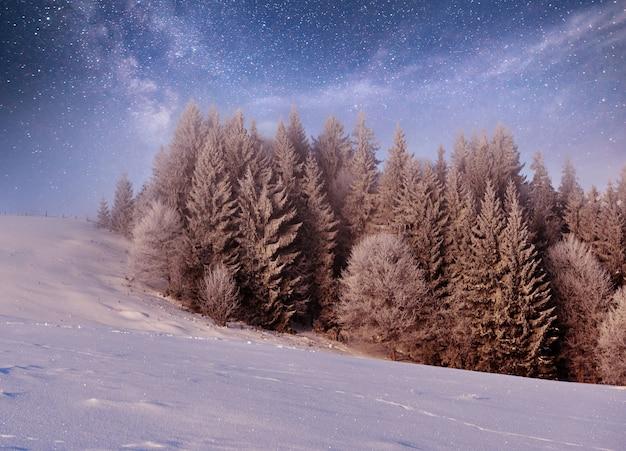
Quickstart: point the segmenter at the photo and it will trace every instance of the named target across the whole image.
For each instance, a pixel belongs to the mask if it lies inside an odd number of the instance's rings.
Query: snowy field
[[[126,257],[124,240],[79,221],[48,218],[0,217],[0,448],[21,449],[417,449],[626,449],[626,391],[622,388],[523,379],[355,357],[344,352],[324,349],[325,342],[304,337],[283,337],[247,330],[219,329],[156,296],[131,290],[124,279]]]

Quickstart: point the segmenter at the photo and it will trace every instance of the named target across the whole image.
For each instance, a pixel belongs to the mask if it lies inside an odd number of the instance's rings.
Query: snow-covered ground
[[[298,337],[284,337],[247,330],[229,330],[212,327],[206,320],[180,310],[160,297],[130,289],[124,278],[126,241],[81,221],[48,218],[0,217],[0,448],[27,449],[148,449],[152,448],[209,449],[443,449],[626,449],[626,390],[614,387],[543,381],[438,368],[357,357],[325,348],[325,341]]]

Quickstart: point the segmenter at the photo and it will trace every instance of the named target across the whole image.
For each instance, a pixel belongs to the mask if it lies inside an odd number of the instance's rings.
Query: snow
[[[305,337],[284,337],[248,330],[217,328],[202,318],[183,311],[159,296],[130,288],[124,278],[127,242],[86,222],[57,218],[0,217],[0,448],[35,449],[387,449],[626,449],[626,392],[623,388],[536,380],[377,360],[324,349],[326,342]]]

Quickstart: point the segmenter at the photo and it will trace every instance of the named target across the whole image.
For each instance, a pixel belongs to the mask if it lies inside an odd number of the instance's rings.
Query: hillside
[[[131,288],[124,278],[127,242],[113,234],[96,230],[91,223],[65,219],[0,216],[0,447],[23,449],[148,448],[191,449],[402,449],[623,449],[626,442],[626,391],[620,388],[536,380],[376,360],[324,349],[329,343],[308,337],[283,337],[264,332],[215,328],[206,319],[184,312],[163,298]]]

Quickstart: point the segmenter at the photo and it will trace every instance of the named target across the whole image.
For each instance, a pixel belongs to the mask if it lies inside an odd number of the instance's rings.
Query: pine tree
[[[133,208],[134,204],[133,199],[133,190],[132,185],[126,173],[123,173],[117,182],[113,207],[111,213],[111,218],[112,230],[122,234],[127,237],[131,236],[133,221]]]
[[[97,216],[97,220],[96,224],[98,228],[111,229],[111,216],[107,202],[104,198],[100,200]]]
[[[598,382],[600,378],[595,354],[600,326],[610,306],[611,292],[611,285],[609,276],[595,257],[588,245],[580,241],[574,236],[570,234],[562,241],[551,247],[547,254],[546,265],[551,277],[551,282],[555,297],[559,327],[562,332],[559,366],[564,377],[579,382]]]
[[[347,221],[351,235],[352,242],[357,242],[365,234],[372,231],[377,208],[377,186],[378,182],[377,161],[375,156],[376,148],[373,132],[365,124],[365,118],[361,113],[354,133],[355,139],[355,152],[351,164],[352,182],[346,196],[343,216]]]
[[[394,211],[397,207],[397,199],[402,187],[402,180],[410,158],[408,151],[404,133],[399,126],[396,129],[394,137],[394,144],[389,151],[389,155],[385,164],[385,168],[380,178],[379,191],[379,208],[378,223],[388,228],[393,221]]]
[[[192,184],[186,209],[189,213],[188,220],[188,234],[193,251],[191,266],[195,278],[199,279],[208,267],[212,267],[220,263],[226,265],[230,272],[236,273],[238,265],[237,240],[237,206],[229,177],[225,169],[225,152],[222,132],[217,128],[212,128],[209,133],[204,146],[200,151],[197,164],[192,179]]]
[[[155,162],[155,175],[154,180],[157,198],[176,209],[185,224],[188,213],[186,209],[189,191],[191,188],[193,175],[199,150],[203,146],[207,130],[207,124],[203,121],[201,113],[195,104],[191,103],[187,106],[180,119],[167,152],[161,153]]]
[[[483,371],[498,372],[496,353],[497,326],[494,310],[494,303],[503,269],[501,250],[501,238],[505,225],[505,221],[500,201],[489,179],[486,184],[485,192],[475,226],[472,228],[471,241],[472,245],[468,259],[470,263],[463,276],[463,290],[466,294],[466,305],[461,309],[469,313],[464,322],[460,324],[460,333],[465,335],[470,343],[463,343],[462,349],[467,350],[467,355],[462,363],[465,368]]]
[[[129,264],[132,277],[151,287],[159,289],[166,289],[172,284],[175,270],[175,261],[177,250],[183,233],[182,224],[177,212],[173,207],[168,206],[157,200],[151,204],[142,218],[136,225],[133,231],[133,241],[130,252]]]
[[[595,254],[609,273],[615,286],[620,287],[623,281],[626,268],[626,237],[624,233],[626,225],[617,197],[617,194],[610,183],[606,192],[601,201],[598,215],[593,223],[594,229],[592,247]]]
[[[333,273],[338,223],[327,199],[321,172],[313,156],[310,152],[305,162],[302,183],[302,196],[304,208],[302,231],[301,236],[308,237],[306,255],[310,262],[311,280],[311,291],[313,316],[317,318],[316,327],[322,330],[328,330],[337,327],[337,318],[335,309],[337,296]]]
[[[559,187],[558,194],[559,210],[564,213],[568,204],[572,201],[573,198],[579,198],[583,195],[582,189],[578,183],[575,169],[569,157],[566,161],[562,171],[561,183]]]
[[[613,306],[602,323],[600,329],[600,334],[598,342],[598,357],[601,377],[603,382],[609,384],[626,386],[626,287],[622,287],[615,294],[613,298]]]
[[[558,199],[556,191],[553,189],[551,181],[544,163],[542,153],[536,153],[533,158],[533,162],[531,168],[534,172],[530,187],[529,206],[530,204],[530,228],[534,235],[538,248],[542,251],[559,240],[561,232],[562,226],[559,216],[558,207]]]
[[[296,213],[294,218],[297,222],[302,223],[306,214],[306,209],[302,192],[302,165],[289,138],[287,130],[281,121],[278,126],[273,148],[274,150],[272,160],[275,173],[278,183],[285,187],[289,204],[293,207]],[[300,277],[300,283],[296,295],[298,308],[295,319],[299,321],[308,323],[311,318],[311,313],[305,309],[309,298],[313,296],[311,282],[312,271],[311,262],[308,255],[310,236],[306,236],[300,233],[294,241],[293,246],[299,252],[293,268],[294,274]]]
[[[343,126],[336,118],[330,117],[325,124],[323,133],[314,141],[314,152],[317,159],[326,184],[329,202],[339,223],[337,239],[336,256],[336,268],[337,272],[345,266],[350,251],[351,241],[348,220],[343,216],[346,197],[352,181],[350,167],[350,162],[352,158],[352,149],[349,138],[345,134]]]
[[[287,129],[288,138],[294,149],[297,159],[297,163],[302,166],[305,162],[311,150],[307,137],[298,112],[294,105],[289,116],[289,123]]]
[[[285,187],[274,181],[271,169],[266,171],[259,185],[249,168],[240,183],[238,200],[240,212],[241,251],[244,306],[247,310],[248,320],[253,324],[281,331],[289,330],[291,318],[298,309],[296,296],[300,279],[294,268],[299,254],[294,246],[301,224],[295,221],[296,211],[290,206]]]
[[[411,247],[420,267],[424,272],[424,276],[434,299],[441,298],[444,290],[443,269],[444,243],[444,233],[448,217],[444,211],[442,190],[435,173],[430,166],[426,166],[421,176],[409,165],[407,169],[408,173],[403,178],[402,188],[398,194],[397,206],[394,212],[394,229],[400,232]]]
[[[434,170],[437,176],[437,178],[441,186],[444,186],[446,179],[448,169],[446,160],[445,159],[445,151],[444,146],[440,145],[437,151],[437,160],[435,165]]]
[[[553,378],[556,374],[554,358],[554,345],[557,339],[555,309],[552,305],[548,282],[540,266],[540,260],[531,241],[515,188],[512,181],[506,193],[507,203],[507,224],[502,234],[501,241],[502,272],[499,292],[495,299],[497,363],[500,372],[530,377]]]

